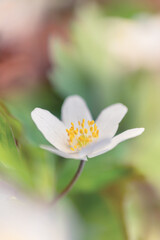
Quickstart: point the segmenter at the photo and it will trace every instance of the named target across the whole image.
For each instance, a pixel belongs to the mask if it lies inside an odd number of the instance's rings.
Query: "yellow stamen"
[[[82,128],[84,128],[85,119],[83,119],[81,125]]]
[[[81,141],[83,141],[83,136],[80,136],[78,139]]]
[[[92,132],[92,136],[95,137],[96,137],[96,136],[95,132]]]
[[[88,131],[85,127],[84,131],[86,135],[88,132]]]
[[[86,141],[87,143],[90,142],[90,138],[86,138]]]
[[[93,119],[90,123],[92,126],[94,124],[94,120]]]
[[[90,127],[90,131],[92,132],[93,131],[93,127]]]
[[[80,129],[80,133],[83,134],[83,129]]]
[[[74,123],[72,121],[71,123],[71,127],[68,129],[66,129],[66,132],[68,136],[68,143],[70,147],[71,150],[73,151],[77,150],[76,151],[82,150],[80,149],[84,147],[88,144],[92,142],[97,138],[99,137],[99,131],[96,124],[94,124],[94,120],[90,121],[88,121],[88,128],[85,128],[85,119],[83,119],[82,122],[78,121],[78,123],[79,127],[75,129],[74,127]]]
[[[97,129],[97,125],[95,123],[94,127],[94,131],[98,130]]]
[[[77,135],[78,133],[78,131],[76,130],[74,130],[74,134]]]

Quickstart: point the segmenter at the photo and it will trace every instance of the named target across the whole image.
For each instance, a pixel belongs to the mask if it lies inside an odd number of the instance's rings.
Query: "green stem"
[[[78,168],[74,176],[67,186],[66,186],[64,190],[55,197],[51,203],[51,205],[55,205],[57,202],[58,201],[63,197],[71,190],[73,186],[76,182],[81,174],[81,173],[83,170],[85,163],[85,161],[83,160],[81,160]]]

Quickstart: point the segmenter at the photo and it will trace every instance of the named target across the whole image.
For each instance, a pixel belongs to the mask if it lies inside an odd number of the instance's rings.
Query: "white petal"
[[[87,161],[87,159],[86,155],[79,152],[77,153],[69,153],[63,152],[51,146],[41,145],[41,148],[56,154],[62,157],[72,159],[83,160]]]
[[[66,133],[64,124],[57,118],[48,111],[43,109],[37,108],[36,108],[32,111],[31,116],[32,118],[38,128],[44,136],[48,141],[50,143],[56,147],[58,149],[63,151],[70,152],[70,150],[68,146],[67,145],[67,135]]]
[[[99,137],[102,138],[112,138],[115,134],[118,128],[119,124],[127,112],[127,107],[122,104],[118,103],[110,106],[106,108],[101,112],[96,121],[97,127],[98,125],[99,133]]]
[[[144,130],[144,128],[134,128],[136,129],[131,129],[124,132],[116,136],[112,139],[111,143],[103,148],[99,149],[99,150],[92,153],[87,156],[90,158],[91,158],[102,154],[109,151],[115,147],[120,143],[128,139],[133,138],[137,136],[142,134]]]
[[[69,128],[72,121],[77,127],[78,121],[82,121],[84,118],[87,122],[87,120],[92,120],[92,117],[90,112],[85,102],[80,96],[76,95],[75,95],[67,98],[64,102],[62,106],[61,115],[62,120],[67,128]]]
[[[93,153],[94,152],[99,151],[99,149],[103,149],[105,146],[110,144],[112,139],[105,138],[107,139],[102,139],[98,140],[95,142],[89,144],[80,151],[82,154],[88,155]]]

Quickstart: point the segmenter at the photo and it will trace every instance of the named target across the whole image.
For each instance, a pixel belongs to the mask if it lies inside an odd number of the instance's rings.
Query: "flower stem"
[[[53,200],[51,204],[54,205],[63,197],[71,190],[74,184],[75,184],[79,177],[80,176],[85,164],[85,161],[83,160],[81,160],[78,168],[74,176],[67,186],[65,187],[63,191],[58,194]]]

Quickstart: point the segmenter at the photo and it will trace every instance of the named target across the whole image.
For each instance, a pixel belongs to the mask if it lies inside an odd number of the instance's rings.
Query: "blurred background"
[[[120,102],[127,106],[129,111],[120,125],[119,132],[136,127],[146,127],[143,135],[135,139],[122,143],[112,151],[88,161],[81,176],[72,190],[63,201],[68,201],[71,207],[76,211],[76,215],[80,222],[80,232],[76,239],[85,240],[160,240],[160,111],[159,107],[160,99],[160,4],[159,0],[101,0],[97,1],[75,0],[0,0],[0,178],[9,181],[28,195],[46,202],[50,201],[56,193],[62,190],[71,179],[78,166],[78,161],[64,159],[40,149],[39,145],[46,142],[31,120],[30,113],[36,107],[47,109],[59,117],[61,106],[65,97],[74,94],[79,94],[86,100],[95,119],[101,110],[111,104]]]

